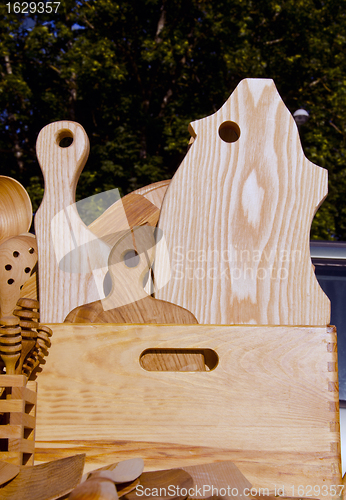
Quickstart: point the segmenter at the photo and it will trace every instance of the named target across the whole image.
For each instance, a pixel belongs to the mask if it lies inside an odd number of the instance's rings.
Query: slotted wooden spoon
[[[34,235],[28,233],[13,237],[3,242],[0,246],[0,306],[1,316],[7,316],[12,314],[21,295],[21,291],[25,284],[29,279],[37,263],[38,258],[37,243]]]

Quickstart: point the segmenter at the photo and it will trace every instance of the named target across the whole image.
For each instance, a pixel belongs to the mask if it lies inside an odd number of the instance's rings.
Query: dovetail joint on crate
[[[21,466],[34,464],[35,437],[36,417],[37,391],[37,386],[36,382],[28,381],[24,375],[1,375],[0,382],[0,460]]]

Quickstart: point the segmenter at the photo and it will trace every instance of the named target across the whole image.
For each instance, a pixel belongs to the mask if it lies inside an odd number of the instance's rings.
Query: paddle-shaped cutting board
[[[190,310],[201,324],[324,325],[330,322],[330,303],[316,281],[310,257],[309,244],[310,226],[315,213],[327,193],[327,171],[313,164],[304,156],[295,122],[280,97],[272,79],[246,79],[241,82],[221,109],[215,114],[190,124],[190,132],[195,139],[185,158],[171,181],[163,201],[158,226],[163,232],[170,259],[157,247],[155,266],[155,279],[160,282],[169,278],[168,283],[157,291],[156,298],[169,301]]]
[[[75,202],[76,185],[89,153],[89,140],[83,128],[78,123],[61,121],[49,124],[41,130],[37,140],[36,148],[38,160],[44,176],[45,186],[44,197],[35,217],[35,226],[39,255],[39,289],[41,322],[62,322],[70,310],[79,305],[100,298],[100,289],[97,285],[97,279],[102,283],[107,270],[108,245],[97,238],[80,219]],[[69,137],[73,142],[67,147],[61,147],[62,139]],[[66,255],[72,255],[68,266],[64,259]],[[71,251],[81,249],[80,255]]]

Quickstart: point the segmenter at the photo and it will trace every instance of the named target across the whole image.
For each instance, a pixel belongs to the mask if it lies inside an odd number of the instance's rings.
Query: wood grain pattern
[[[82,477],[85,455],[80,455],[74,456],[26,468],[22,468],[18,475],[10,482],[0,488],[0,496],[2,500],[55,500],[70,492],[78,483]]]
[[[224,462],[213,463],[191,466],[182,467],[182,469],[189,473],[193,479],[195,489],[196,493],[195,497],[190,495],[190,498],[207,498],[210,496],[222,497],[223,500],[230,500],[243,497],[251,490],[252,485],[236,466],[231,461],[222,461]],[[223,492],[225,491],[230,493],[224,495],[220,495],[220,491]],[[233,494],[231,493],[233,489]]]
[[[33,234],[28,233],[10,238],[1,244],[0,249],[0,312],[1,316],[7,316],[12,314],[21,295],[22,290],[24,286],[29,279],[37,263],[38,257],[38,251],[36,239]]]
[[[197,323],[197,321],[190,312],[176,305],[154,299],[145,292],[143,285],[143,281],[150,268],[154,258],[155,250],[154,227],[142,226],[129,231],[114,245],[109,257],[109,271],[112,281],[112,288],[110,293],[105,299],[93,302],[77,308],[67,315],[65,321],[73,323],[85,322],[96,323],[176,323],[180,324]],[[132,259],[139,259],[132,263],[126,259],[127,252],[132,252]]]
[[[155,264],[155,279],[159,284],[171,273],[168,283],[157,290],[155,296],[186,308],[194,314],[200,324],[317,325],[327,325],[330,320],[330,303],[317,282],[311,262],[309,247],[310,226],[314,215],[327,193],[327,171],[313,164],[304,156],[295,122],[280,97],[272,80],[247,79],[242,81],[220,110],[207,118],[191,123],[190,132],[195,139],[185,158],[171,181],[163,201],[158,227],[163,231],[169,254],[168,262],[163,251],[158,247]],[[239,139],[233,142],[240,133]]]
[[[254,486],[274,489],[274,484],[284,484],[287,488],[293,484],[341,484],[340,443],[337,382],[336,335],[334,329],[323,327],[287,327],[176,325],[60,325],[51,325],[54,339],[44,372],[40,375],[39,408],[36,431],[37,459],[79,448],[86,452],[88,465],[98,466],[119,460],[119,450],[123,459],[141,455],[151,465],[165,467],[191,465],[224,459],[231,460]],[[148,372],[141,368],[139,359],[143,351],[150,348],[207,348],[215,350],[219,358],[217,369],[207,372]]]
[[[39,252],[39,285],[41,322],[62,322],[68,313],[75,307],[103,297],[103,282],[107,269],[107,261],[109,253],[109,247],[95,236],[80,219],[75,204],[75,194],[77,182],[89,154],[89,141],[84,129],[77,123],[67,121],[52,123],[43,128],[38,136],[36,148],[38,159],[45,179],[45,191],[43,200],[35,216],[35,228]],[[59,146],[62,139],[68,137],[72,138],[74,142],[68,147]]]
[[[89,229],[99,238],[100,238],[112,247],[113,247],[123,234],[131,228],[145,224],[152,226],[156,226],[158,221],[160,211],[159,208],[149,201],[142,195],[134,193],[130,193],[119,200],[109,207],[104,213],[88,226]]]
[[[160,209],[162,204],[163,199],[171,180],[163,180],[138,189],[133,192],[144,196],[148,200],[155,205]]]
[[[30,228],[32,220],[32,206],[30,198],[24,187],[17,181],[10,177],[4,176],[0,176],[0,243],[11,237],[16,236],[22,233],[28,232]]]
[[[0,461],[0,485],[1,485],[9,481],[15,477],[19,472],[21,468],[17,465],[5,462]]]
[[[76,323],[151,323],[196,324],[197,320],[190,312],[176,305],[156,299],[148,295],[143,287],[144,276],[149,270],[154,259],[155,245],[154,232],[153,228],[141,226],[130,231],[115,244],[110,254],[109,261],[109,271],[112,281],[112,288],[110,294],[103,300],[95,301],[73,309],[66,317],[65,322]],[[205,362],[203,353],[194,353],[188,354],[173,352],[162,356],[152,353],[145,357],[143,366],[164,370],[174,367],[178,370],[189,370],[194,369],[205,370]],[[133,267],[128,267],[124,258],[129,251],[137,253],[138,263]]]

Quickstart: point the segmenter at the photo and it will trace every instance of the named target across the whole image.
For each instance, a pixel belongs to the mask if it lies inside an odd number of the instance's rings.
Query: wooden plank
[[[254,486],[266,486],[273,492],[275,484],[285,485],[334,484],[341,480],[339,419],[338,410],[336,334],[331,327],[284,327],[188,325],[51,325],[55,339],[40,379],[36,436],[36,459],[41,460],[53,453],[65,453],[79,447],[87,452],[87,464],[96,466],[117,461],[121,449],[128,459],[144,447],[151,465],[169,468],[227,459],[233,461]],[[205,348],[214,350],[220,360],[213,371],[187,373],[145,371],[140,364],[141,353],[150,349]]]
[[[311,262],[309,246],[310,227],[314,215],[327,193],[327,171],[313,164],[304,156],[296,124],[280,97],[272,79],[247,79],[242,81],[219,111],[208,117],[191,123],[190,132],[195,139],[184,160],[173,177],[163,200],[158,227],[163,232],[166,245],[157,245],[155,268],[156,298],[172,302],[191,311],[200,324],[316,325],[327,325],[330,320],[330,307],[329,300],[318,285]]]

